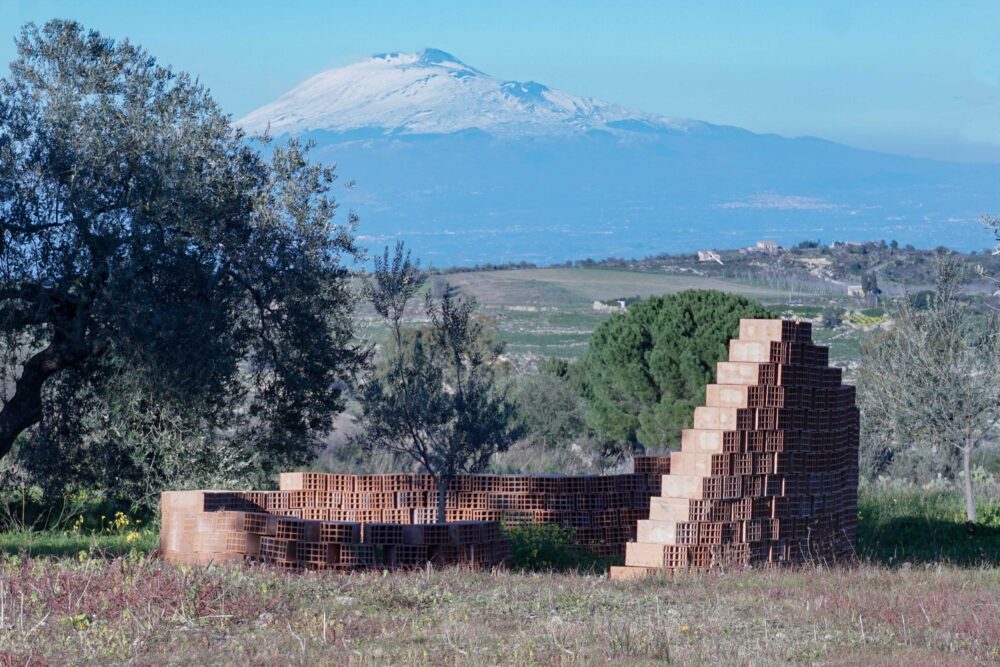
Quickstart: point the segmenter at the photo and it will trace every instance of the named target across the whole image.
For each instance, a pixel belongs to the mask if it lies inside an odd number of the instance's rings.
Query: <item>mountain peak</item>
[[[425,48],[416,54],[418,63],[426,65],[440,64],[449,63],[458,65],[462,67],[468,68],[467,65],[451,54],[445,51],[433,48]]]
[[[365,61],[319,73],[276,100],[236,122],[251,134],[269,127],[275,136],[321,130],[339,133],[376,129],[388,134],[446,134],[475,129],[497,136],[560,135],[598,130],[618,134],[637,123],[654,131],[684,131],[697,124],[638,112],[617,105],[556,90],[535,81],[502,81],[466,64],[445,50],[426,48],[414,54],[395,52],[378,54]]]
[[[391,52],[376,54],[371,57],[370,62],[386,64],[396,66],[443,66],[447,68],[456,68],[477,71],[446,51],[433,48],[426,48],[414,54],[410,54],[399,52]]]

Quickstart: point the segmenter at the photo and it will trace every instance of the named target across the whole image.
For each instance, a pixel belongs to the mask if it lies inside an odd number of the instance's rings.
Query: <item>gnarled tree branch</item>
[[[0,412],[0,458],[9,453],[17,437],[23,432],[40,421],[42,416],[42,388],[45,381],[60,371],[68,368],[82,361],[92,354],[93,350],[88,346],[73,342],[61,337],[56,337],[48,346],[36,353],[25,362],[20,376],[16,383],[14,394]]]

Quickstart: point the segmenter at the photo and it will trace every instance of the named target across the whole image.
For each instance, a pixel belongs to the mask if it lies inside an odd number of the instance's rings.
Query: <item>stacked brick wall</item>
[[[706,404],[695,411],[694,428],[683,431],[681,451],[671,455],[671,472],[663,477],[662,495],[651,499],[649,518],[638,521],[636,540],[627,545],[625,567],[611,570],[614,577],[624,578],[656,571],[690,568],[705,569],[837,560],[853,553],[857,511],[859,417],[853,387],[841,385],[841,370],[828,366],[828,349],[812,345],[810,324],[776,320],[742,320],[739,338],[730,342],[729,361],[718,363],[717,383],[706,387]]]
[[[670,469],[670,457],[635,457],[633,474],[596,476],[522,475],[459,475],[452,483],[446,498],[446,521],[498,521],[510,526],[538,524],[556,524],[572,530],[579,545],[600,556],[623,558],[626,542],[635,538],[637,521],[648,516],[650,497],[659,493],[660,480]],[[437,521],[437,492],[431,476],[423,474],[351,475],[294,472],[280,474],[280,491],[266,494],[261,501],[269,512],[309,519],[410,524],[431,524]]]
[[[272,492],[183,491],[162,493],[160,547],[162,557],[171,562],[194,564],[252,561],[290,570],[352,570],[375,566],[382,568],[422,567],[429,562],[441,566],[451,565],[490,566],[502,564],[508,557],[508,546],[497,522],[471,521],[431,525],[403,525],[396,523],[311,520],[269,513],[264,508]]]

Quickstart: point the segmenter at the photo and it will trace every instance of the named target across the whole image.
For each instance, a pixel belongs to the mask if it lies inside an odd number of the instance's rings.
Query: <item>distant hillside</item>
[[[894,242],[877,241],[860,243],[836,243],[828,246],[813,242],[802,242],[790,248],[778,248],[772,251],[751,247],[739,249],[713,250],[717,259],[699,253],[662,254],[641,259],[616,259],[576,262],[577,265],[631,270],[689,274],[735,280],[782,281],[804,288],[810,285],[835,291],[845,291],[847,286],[860,284],[864,274],[874,274],[883,290],[898,291],[905,287],[920,288],[933,284],[936,263],[945,255],[959,261],[964,266],[969,289],[992,292],[997,287],[990,278],[1000,278],[1000,256],[994,255],[990,249],[961,253],[942,247],[934,249],[919,249]],[[990,238],[983,232],[984,241]]]
[[[993,278],[1000,279],[1000,255],[994,255],[991,249],[962,253],[945,248],[921,249],[885,241],[837,243],[827,246],[806,240],[790,248],[777,247],[772,252],[756,247],[733,249],[710,249],[697,253],[660,254],[639,259],[613,258],[568,261],[554,266],[592,268],[695,276],[761,284],[776,289],[806,290],[812,292],[844,293],[848,286],[859,285],[866,274],[875,274],[881,288],[891,292],[930,286],[933,282],[936,263],[944,256],[957,260],[964,266],[968,290],[992,292],[997,288]],[[520,270],[540,268],[535,264],[524,261],[506,264],[487,263],[480,265],[431,270],[438,274],[453,274],[474,271]]]

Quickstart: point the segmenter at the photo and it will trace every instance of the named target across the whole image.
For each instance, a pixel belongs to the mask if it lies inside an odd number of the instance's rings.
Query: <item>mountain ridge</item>
[[[317,73],[274,101],[235,121],[250,133],[258,133],[269,127],[275,136],[321,130],[345,132],[368,128],[382,128],[389,134],[447,134],[470,129],[481,129],[497,136],[553,135],[600,130],[612,132],[622,129],[614,124],[633,121],[660,131],[684,131],[708,124],[632,110],[606,101],[571,94],[535,81],[501,80],[470,66],[444,50],[429,48],[414,54],[394,52],[373,55],[370,59]]]

